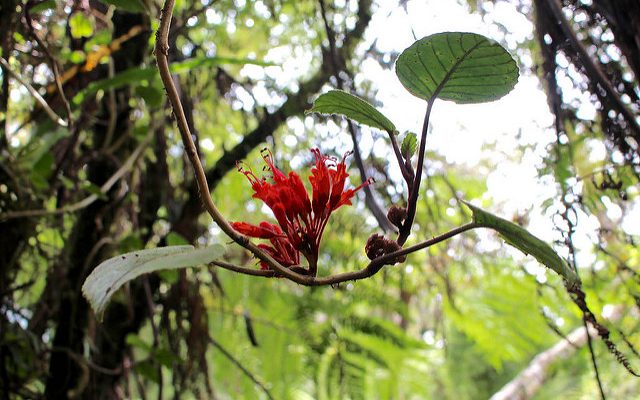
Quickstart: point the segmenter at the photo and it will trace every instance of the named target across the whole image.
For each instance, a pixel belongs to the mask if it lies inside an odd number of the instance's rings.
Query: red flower
[[[289,267],[299,265],[300,253],[308,260],[311,274],[315,275],[321,237],[331,213],[343,205],[351,205],[351,199],[359,189],[370,183],[369,181],[355,188],[344,190],[347,175],[345,159],[351,153],[347,153],[338,164],[334,158],[321,154],[318,149],[312,149],[316,161],[309,178],[312,188],[311,200],[301,179],[297,173],[291,171],[287,176],[274,165],[271,153],[265,149],[261,154],[273,176],[272,183],[264,179],[258,179],[250,169],[245,169],[239,164],[238,170],[248,178],[255,193],[253,197],[261,200],[272,210],[279,226],[264,221],[258,226],[243,222],[235,222],[231,225],[239,232],[250,237],[268,239],[271,245],[261,244],[259,246],[285,267]],[[262,269],[267,269],[266,263],[261,262]]]

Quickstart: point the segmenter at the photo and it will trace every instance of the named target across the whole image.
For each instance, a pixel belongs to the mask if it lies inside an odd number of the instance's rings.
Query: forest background
[[[93,268],[103,260],[128,251],[179,244],[224,244],[228,261],[259,270],[257,260],[222,234],[205,213],[152,53],[162,4],[151,0],[0,1],[1,60],[0,134],[0,395],[4,398],[193,398],[357,399],[490,398],[544,355],[552,356],[536,384],[520,398],[632,398],[640,388],[638,381],[595,334],[584,335],[584,316],[556,275],[488,231],[474,231],[416,253],[366,280],[310,289],[288,281],[242,275],[211,266],[145,275],[118,292],[99,323],[82,295],[81,286]],[[235,164],[242,160],[261,175],[260,151],[268,146],[281,170],[299,172],[306,181],[314,147],[339,158],[350,149],[351,187],[373,177],[375,182],[332,216],[322,242],[319,274],[357,270],[367,263],[364,247],[369,235],[393,229],[384,216],[391,205],[403,205],[403,182],[385,133],[336,118],[304,115],[318,95],[336,87],[369,99],[403,130],[419,131],[425,105],[405,92],[392,70],[399,53],[420,37],[443,31],[474,31],[494,39],[510,51],[520,66],[520,80],[514,91],[499,101],[476,106],[436,102],[416,220],[409,244],[430,238],[471,220],[470,211],[458,201],[466,199],[522,225],[550,243],[579,273],[588,304],[632,368],[637,365],[640,250],[640,149],[640,4],[635,0],[384,1],[205,0],[176,2],[169,36],[169,58],[187,120],[203,163],[213,199],[228,220],[257,223],[270,217]],[[564,343],[563,352],[546,351]],[[574,345],[562,341],[570,334]]]

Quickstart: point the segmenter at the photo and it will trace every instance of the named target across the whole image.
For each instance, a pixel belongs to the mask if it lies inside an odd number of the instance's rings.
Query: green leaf
[[[144,12],[145,10],[143,4],[138,0],[103,0],[104,3],[110,4],[125,11],[136,13]]]
[[[546,243],[533,235],[523,228],[518,225],[482,210],[465,201],[462,201],[472,210],[474,222],[480,226],[492,229],[498,232],[508,244],[518,249],[527,255],[531,254],[542,264],[553,270],[561,276],[572,286],[580,285],[580,279],[576,274],[560,256]]]
[[[401,147],[401,152],[403,156],[407,159],[411,158],[415,153],[417,149],[418,144],[417,139],[417,135],[411,132],[407,132],[402,142]]]
[[[136,85],[144,81],[148,81],[155,78],[158,74],[157,69],[153,68],[131,68],[116,75],[111,78],[95,81],[91,83],[83,90],[78,93],[73,99],[73,104],[80,104],[86,97],[95,93],[101,90],[108,90],[115,89],[129,85]]]
[[[436,98],[453,101],[457,103],[476,103],[497,100],[512,90],[517,82],[519,73],[517,65],[511,55],[499,44],[479,34],[456,32],[448,32],[431,35],[419,40],[402,52],[396,63],[396,74],[403,85],[411,94],[428,101],[432,101]]]
[[[159,79],[159,74],[157,68],[153,67],[144,68],[134,67],[126,70],[112,77],[92,82],[87,87],[76,94],[72,100],[75,105],[81,104],[85,98],[96,93],[101,90],[111,90],[126,86],[138,86],[144,82],[152,82]],[[174,63],[170,65],[170,71],[177,74],[186,73],[198,68],[209,66],[231,64],[241,65],[250,64],[263,66],[272,64],[260,61],[243,58],[215,57],[197,57],[181,62]],[[145,96],[150,94],[150,89],[143,89],[142,92]]]
[[[29,9],[29,14],[34,14],[42,12],[47,10],[54,9],[56,8],[56,4],[55,0],[47,0],[35,5]]]
[[[304,114],[314,113],[327,114],[337,114],[342,115],[359,123],[365,125],[389,132],[396,131],[395,125],[381,113],[370,104],[363,99],[340,90],[333,90],[319,96],[315,101],[313,107]]]
[[[93,25],[91,20],[81,12],[76,12],[70,17],[69,22],[70,32],[72,37],[76,39],[83,37],[90,37],[93,33]]]
[[[220,65],[245,65],[247,64],[261,66],[275,66],[276,64],[259,60],[244,58],[222,57],[194,57],[184,61],[172,63],[170,67],[171,72],[178,74],[188,72],[194,69],[205,67],[208,67]]]
[[[145,102],[149,107],[154,108],[158,107],[161,105],[164,98],[164,94],[162,90],[154,86],[137,86],[135,89],[135,93],[144,99]]]
[[[152,351],[152,345],[146,342],[136,334],[131,333],[126,336],[125,341],[126,344],[132,347],[138,348],[143,350],[148,353]]]
[[[214,245],[204,248],[196,249],[191,246],[174,246],[143,250],[127,253],[108,259],[96,267],[83,284],[82,291],[94,310],[99,320],[101,320],[105,309],[108,302],[116,290],[126,283],[143,274],[160,270],[184,268],[208,263],[221,256],[224,252],[224,248],[220,245]]]

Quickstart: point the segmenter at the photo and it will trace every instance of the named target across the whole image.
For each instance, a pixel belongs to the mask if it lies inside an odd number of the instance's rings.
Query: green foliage
[[[396,129],[394,124],[387,118],[370,104],[362,99],[343,91],[337,90],[333,90],[318,97],[314,102],[313,107],[305,113],[336,114],[342,115],[364,125],[365,125],[389,132],[394,132]]]
[[[6,260],[0,282],[0,347],[9,351],[5,370],[19,397],[42,398],[53,356],[70,352],[69,365],[89,366],[87,393],[102,382],[127,397],[226,398],[267,398],[257,380],[277,399],[487,399],[540,352],[561,339],[548,327],[553,324],[563,334],[581,325],[581,317],[557,279],[537,282],[518,261],[511,260],[481,229],[409,255],[406,263],[386,267],[371,279],[320,288],[305,288],[283,280],[248,277],[215,268],[182,268],[214,257],[250,268],[259,268],[257,260],[223,236],[200,207],[198,193],[158,77],[152,55],[157,7],[146,8],[141,1],[106,0],[115,17],[106,24],[91,13],[58,6],[49,0],[30,8],[39,32],[59,66],[75,125],[73,131],[53,125],[29,95],[12,79],[6,117],[9,145],[0,152],[0,225],[6,212],[27,210],[52,211],[99,193],[96,203],[75,212],[7,220],[0,243],[15,244],[15,257]],[[319,147],[336,156],[353,146],[334,124],[317,124],[310,116],[286,114],[295,101],[306,101],[327,89],[327,81],[315,80],[319,71],[326,75],[326,31],[315,0],[285,1],[177,2],[171,66],[197,136],[203,164],[210,173],[211,195],[229,221],[273,221],[252,197],[245,176],[234,171],[238,148],[252,147],[245,159],[259,178],[270,176],[255,163],[264,144],[255,133],[287,119],[266,138],[277,164],[306,176],[314,160],[308,148]],[[589,243],[576,246],[586,299],[598,318],[603,307],[616,303],[631,306],[640,294],[638,238],[623,232],[611,210],[631,211],[638,195],[635,170],[608,153],[595,158],[590,149],[609,134],[591,126],[566,125],[566,136],[537,150],[549,166],[540,172],[568,196],[546,201],[549,222],[564,211],[562,202],[574,196],[578,219],[601,227],[593,262]],[[424,100],[443,99],[463,103],[496,99],[511,90],[517,79],[518,69],[507,51],[489,39],[469,33],[445,33],[421,39],[402,54],[395,65],[402,84]],[[310,112],[340,115],[374,128],[362,146],[364,163],[380,204],[404,206],[406,185],[389,163],[394,160],[387,133],[397,134],[395,125],[378,110],[377,81],[360,73],[359,68],[379,56],[388,69],[396,55],[344,40],[368,2],[327,2],[327,11],[345,67],[363,98],[376,99],[375,106],[346,92],[331,91],[319,96]],[[456,199],[487,199],[486,172],[497,168],[492,159],[476,165],[454,165],[435,149],[428,151],[414,228],[407,244],[431,238],[474,217],[566,277],[572,274],[552,250],[510,222],[476,209],[471,212]],[[355,271],[369,263],[363,250],[368,236],[380,231],[361,198],[353,198],[353,206],[340,208],[326,228],[319,268],[321,274]],[[4,56],[31,83],[63,119],[67,117],[46,58],[22,27],[11,35],[17,45]],[[79,290],[83,279],[96,264],[115,255],[150,254],[148,264],[122,264],[118,255],[94,271],[115,274],[93,291],[94,307],[101,308],[124,281],[155,268],[168,268],[149,275],[150,297],[137,279],[130,281],[104,313],[107,323],[96,324],[91,314],[71,314],[60,305],[76,296],[75,312],[86,308]],[[556,366],[537,398],[590,397],[596,390],[588,352],[582,350]],[[638,383],[623,373],[599,341],[594,341],[601,374],[611,398],[632,398]],[[150,131],[154,139],[108,193],[100,191],[99,178],[109,178]],[[218,245],[203,251],[203,260],[158,255],[165,247],[194,244],[225,243],[225,254]],[[54,346],[59,321],[70,315],[80,333],[73,343],[77,348]],[[610,323],[613,339],[623,344],[618,328],[637,347],[637,320],[630,311],[619,323]],[[109,48],[130,26],[118,25],[118,18],[129,20],[142,12],[143,33]],[[396,135],[402,154],[409,160],[419,147],[416,134]],[[536,47],[527,42],[513,52],[537,60]],[[91,71],[82,70],[97,51],[106,51]],[[128,374],[112,375],[93,369],[93,365],[119,372],[128,364]],[[350,188],[360,183],[352,161]],[[103,142],[109,131],[114,140]]]
[[[473,103],[489,101],[498,99],[511,91],[517,82],[519,73],[517,65],[510,54],[498,44],[481,35],[471,33],[447,32],[432,35],[419,40],[402,52],[396,63],[396,74],[406,89],[419,98],[429,101],[439,98],[460,103]]]

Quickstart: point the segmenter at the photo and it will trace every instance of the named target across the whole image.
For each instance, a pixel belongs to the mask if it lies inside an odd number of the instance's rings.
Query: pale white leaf
[[[223,246],[217,245],[196,249],[191,245],[172,246],[136,251],[119,255],[104,261],[94,269],[84,282],[82,289],[83,295],[86,297],[100,321],[107,304],[113,294],[124,284],[143,274],[160,270],[177,269],[206,264],[220,257],[224,252]]]

